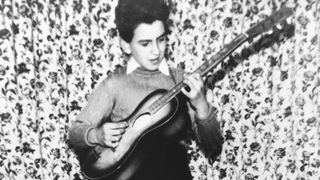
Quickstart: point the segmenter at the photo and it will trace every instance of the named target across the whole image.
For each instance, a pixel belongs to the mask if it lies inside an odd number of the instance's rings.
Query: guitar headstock
[[[267,32],[273,28],[274,27],[284,22],[285,22],[285,20],[293,14],[293,9],[286,7],[284,7],[276,11],[264,20],[253,26],[245,32],[247,34],[249,39],[254,37],[262,33]]]

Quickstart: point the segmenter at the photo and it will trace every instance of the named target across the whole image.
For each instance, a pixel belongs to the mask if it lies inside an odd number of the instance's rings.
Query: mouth
[[[160,60],[159,58],[154,58],[156,59],[150,59],[150,62],[153,64],[157,64],[161,61]]]

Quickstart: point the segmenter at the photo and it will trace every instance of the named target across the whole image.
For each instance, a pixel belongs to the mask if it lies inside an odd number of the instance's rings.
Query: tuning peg
[[[280,24],[279,24],[275,26],[277,27],[276,28],[279,30],[280,30],[284,27]]]
[[[286,20],[286,21],[288,24],[292,24],[293,18],[292,17],[288,17]]]
[[[270,31],[269,29],[266,33],[266,34],[271,35],[273,32],[272,28]]]

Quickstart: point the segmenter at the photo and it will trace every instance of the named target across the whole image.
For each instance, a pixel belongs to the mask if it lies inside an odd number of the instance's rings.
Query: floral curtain
[[[223,46],[235,37],[283,6],[294,8],[294,14],[291,19],[293,25],[281,34],[274,31],[254,39],[240,47],[207,77],[208,99],[216,110],[225,140],[222,153],[212,165],[204,158],[193,140],[189,142],[190,168],[195,179],[269,179],[320,179],[320,173],[320,61],[320,5],[319,0],[298,1],[294,0],[173,0],[169,2],[172,8],[170,19],[172,33],[169,37],[168,58],[170,65],[182,68],[190,72],[218,52]],[[124,63],[119,49],[117,32],[114,23],[114,10],[117,0],[72,0],[2,0],[0,6],[0,123],[0,179],[82,179],[76,157],[68,147],[68,128],[86,102],[88,97],[96,85],[119,65]]]

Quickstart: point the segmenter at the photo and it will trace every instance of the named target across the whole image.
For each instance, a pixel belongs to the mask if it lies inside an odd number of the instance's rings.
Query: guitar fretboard
[[[293,10],[286,7],[282,7],[281,9],[275,12],[270,16],[261,22],[254,26],[248,29],[246,32],[239,35],[229,43],[223,46],[223,48],[216,54],[206,61],[192,73],[199,73],[203,77],[227,57],[237,48],[242,44],[248,40],[248,39],[253,38],[261,33],[265,32],[272,28],[277,24],[283,21],[288,17],[293,14]],[[155,113],[172,100],[186,85],[182,81],[177,84],[171,89],[148,107],[148,109],[151,114]]]
[[[246,41],[247,41],[248,37],[246,34],[243,33],[239,35],[229,43],[224,46],[218,53],[213,56],[207,61],[204,62],[201,66],[196,69],[193,73],[198,73],[203,77],[208,73],[220,63],[227,57],[237,48]],[[170,100],[174,98],[186,85],[181,81],[163,95],[160,98],[150,105],[148,109],[151,114],[155,113],[168,103],[170,102]]]

